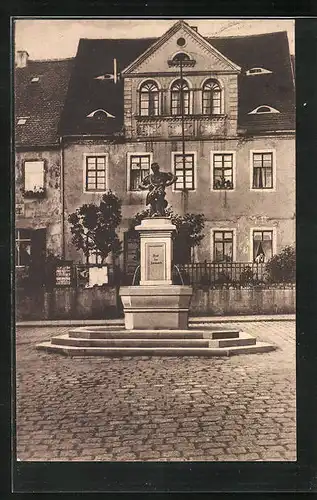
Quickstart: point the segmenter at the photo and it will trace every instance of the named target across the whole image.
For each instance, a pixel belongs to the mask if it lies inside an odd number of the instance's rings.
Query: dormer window
[[[246,75],[249,76],[263,74],[268,74],[272,73],[272,71],[264,68],[259,67],[255,67],[246,71]]]
[[[28,118],[26,117],[19,117],[17,121],[17,125],[25,125]]]
[[[87,118],[92,118],[100,120],[103,120],[107,118],[115,118],[115,116],[114,116],[105,110],[103,109],[97,109],[89,114],[88,116],[87,114]]]
[[[247,114],[265,114],[280,113],[278,110],[270,106],[264,105],[263,105],[256,108]]]
[[[157,83],[153,80],[148,80],[142,84],[139,90],[140,93],[139,98],[139,111],[141,116],[159,116],[159,89]]]
[[[183,52],[178,52],[178,53],[174,55],[172,59],[168,60],[168,66],[173,67],[173,66],[177,66],[179,67],[180,65],[188,67],[189,66],[194,66],[197,62],[191,58],[187,53]]]
[[[113,74],[108,73],[95,77],[94,78],[94,79],[99,80],[113,80],[115,79],[115,75]]]

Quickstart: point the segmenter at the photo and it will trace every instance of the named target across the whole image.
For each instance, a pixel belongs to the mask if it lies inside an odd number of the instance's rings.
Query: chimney
[[[198,27],[196,26],[190,26],[191,29],[197,32],[198,32]]]
[[[27,51],[23,50],[18,50],[16,54],[16,67],[19,68],[24,68],[27,66],[29,55]]]

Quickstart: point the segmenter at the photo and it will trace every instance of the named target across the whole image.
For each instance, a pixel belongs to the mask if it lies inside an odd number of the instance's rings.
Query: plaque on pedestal
[[[165,272],[166,268],[166,260],[165,243],[158,243],[156,244],[146,244],[147,258],[148,256],[147,263],[147,268],[146,273],[147,279],[151,281],[163,280],[167,277]]]

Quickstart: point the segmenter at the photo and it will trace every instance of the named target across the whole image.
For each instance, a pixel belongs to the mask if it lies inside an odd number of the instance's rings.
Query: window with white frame
[[[221,88],[219,84],[216,80],[210,79],[204,83],[203,87],[202,96],[202,113],[205,115],[217,115],[221,114],[222,110],[222,92]]]
[[[213,261],[219,263],[225,263],[233,261],[233,231],[223,230],[213,230]]]
[[[92,156],[86,156],[85,174],[85,191],[98,191],[102,192],[106,191],[107,187],[107,178],[106,174],[107,162],[107,157],[104,155],[94,155]]]
[[[213,189],[217,190],[220,189],[233,189],[234,185],[233,180],[233,153],[213,153],[212,156],[213,180]]]
[[[174,170],[174,174],[178,177],[174,185],[174,190],[181,190],[185,188],[187,190],[195,190],[195,155],[191,153],[192,154],[184,154],[186,155],[180,154],[173,154]]]
[[[273,189],[273,152],[252,152],[252,189]]]
[[[24,162],[24,187],[25,193],[44,193],[45,188],[44,181],[44,160],[34,160],[30,161],[28,160]]]
[[[141,85],[139,96],[139,111],[141,116],[157,116],[159,113],[159,90],[157,85],[155,81],[150,80],[145,82]]]
[[[25,229],[17,229],[15,235],[15,266],[29,266],[31,257],[31,230]]]
[[[128,164],[129,172],[129,184],[128,189],[131,191],[135,191],[139,190],[139,185],[143,180],[150,172],[151,154],[143,153],[145,154],[132,154],[128,156],[129,166]]]
[[[178,79],[172,84],[171,89],[171,114],[174,115],[182,115],[180,114],[189,115],[190,113],[190,92],[188,83],[184,80]]]
[[[267,262],[271,258],[273,254],[273,230],[257,230],[252,230],[252,241],[253,257],[253,261],[259,263]]]

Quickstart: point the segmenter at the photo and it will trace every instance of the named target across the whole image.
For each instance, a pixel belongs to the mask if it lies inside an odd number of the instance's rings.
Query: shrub
[[[273,256],[267,263],[265,267],[267,278],[269,282],[275,283],[296,282],[296,253],[295,248],[291,246],[286,246],[280,253]]]

